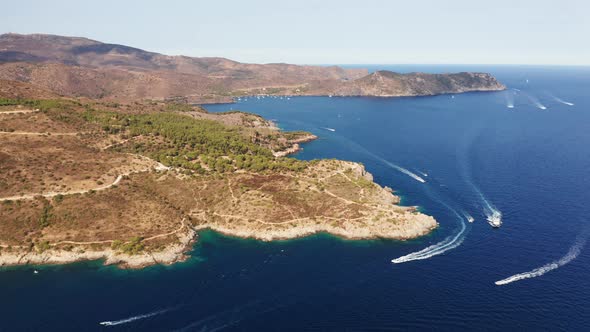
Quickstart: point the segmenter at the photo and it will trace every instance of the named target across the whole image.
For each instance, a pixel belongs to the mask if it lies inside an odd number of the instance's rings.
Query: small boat
[[[499,228],[502,224],[502,219],[501,221],[502,214],[496,211],[491,214],[493,215],[487,217],[488,223],[494,228]]]
[[[473,223],[474,222],[474,218],[472,216],[468,216],[467,220],[469,221],[467,222]]]
[[[38,274],[40,272],[38,270],[34,270],[33,272],[34,274]]]

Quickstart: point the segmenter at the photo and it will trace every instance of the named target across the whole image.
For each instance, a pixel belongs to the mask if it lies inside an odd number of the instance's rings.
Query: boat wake
[[[526,279],[538,277],[567,264],[577,258],[584,246],[588,237],[586,236],[579,238],[569,250],[567,254],[558,260],[552,262],[530,271],[522,273],[517,274],[501,280],[495,282],[495,284],[499,286]]]
[[[468,222],[473,223],[475,219],[474,218],[474,217],[465,211],[462,211],[462,213],[465,218]]]
[[[506,91],[504,94],[506,101],[506,107],[509,108],[514,108],[514,96],[516,93],[517,92],[510,91]]]
[[[399,166],[389,162],[383,159],[379,158],[382,162],[391,167],[397,170],[402,173],[407,175],[419,182],[424,183],[426,182],[425,179],[414,173],[405,168]]]
[[[171,310],[172,309],[162,309],[164,310],[160,310],[145,314],[135,316],[119,320],[111,321],[104,321],[99,323],[100,325],[107,326],[113,326],[125,324],[133,322],[139,320],[155,316],[161,314],[165,313]]]
[[[568,102],[557,97],[553,97],[557,102],[570,106],[574,106],[574,103]]]
[[[428,177],[428,174],[425,172],[419,171],[421,170],[416,170],[416,172],[425,177]]]
[[[337,131],[336,130],[332,128],[324,127],[319,127],[322,129],[327,130],[333,132]]]
[[[450,236],[438,243],[430,246],[419,251],[408,254],[409,255],[402,256],[392,260],[392,263],[398,264],[412,261],[417,260],[421,260],[428,259],[434,256],[440,255],[461,245],[464,239],[464,234],[466,230],[466,226],[464,222],[461,222],[461,228],[459,232],[454,236]]]
[[[296,301],[291,299],[296,297],[294,294],[289,297],[280,299],[276,298],[272,298],[265,301],[261,300],[257,300],[213,314],[209,316],[193,322],[181,328],[172,331],[180,332],[187,331],[209,331],[209,332],[225,330],[238,324],[245,319],[258,316],[277,310],[295,302]]]
[[[483,210],[483,213],[491,226],[496,228],[501,226],[502,222],[502,215],[501,211],[494,206],[486,197],[478,187],[473,183],[470,167],[468,167],[467,154],[459,152],[459,165],[462,170],[465,181],[470,186],[480,199]],[[473,138],[472,140],[467,139],[468,145],[465,149],[468,151],[470,146],[473,142]],[[480,128],[473,128],[471,132],[472,134],[480,130]]]
[[[417,181],[423,183],[427,181],[420,176],[407,169],[390,162],[376,155],[368,150],[357,143],[347,139],[348,143],[354,146],[361,151],[375,159],[392,168],[402,173],[407,175]],[[422,173],[426,176],[428,174]]]
[[[502,215],[501,211],[496,208],[493,204],[488,201],[479,188],[474,185],[470,180],[469,183],[480,198],[483,204],[483,211],[489,224],[493,227],[497,228],[502,225]]]
[[[465,234],[467,227],[462,216],[448,204],[439,198],[434,196],[429,187],[427,187],[426,193],[434,200],[441,204],[453,213],[457,218],[460,223],[460,228],[458,233],[453,236],[449,236],[442,241],[418,251],[402,256],[392,260],[392,263],[397,264],[418,260],[424,260],[439,255],[456,248],[462,244],[465,238]]]
[[[492,212],[486,212],[486,218],[488,222],[492,227],[497,228],[501,226],[502,224],[502,215],[500,211],[496,209],[494,209],[490,211]]]
[[[528,93],[523,92],[523,93],[529,100],[534,106],[542,110],[546,110],[548,108],[540,102],[536,97]]]

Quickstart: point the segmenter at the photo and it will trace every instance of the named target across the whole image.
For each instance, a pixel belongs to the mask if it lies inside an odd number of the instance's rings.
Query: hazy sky
[[[90,1],[70,0],[62,1],[2,0],[2,17],[0,21],[0,32],[43,33],[86,37],[106,42],[122,44],[164,53],[197,56],[221,56],[247,62],[284,62],[317,64],[340,63],[386,64],[413,63],[570,64],[590,64],[590,0],[501,0],[489,1],[467,0],[407,0],[403,1],[347,0],[332,0],[316,1],[300,0],[282,1],[278,0],[232,1],[215,0],[199,1],[138,1],[112,0]]]

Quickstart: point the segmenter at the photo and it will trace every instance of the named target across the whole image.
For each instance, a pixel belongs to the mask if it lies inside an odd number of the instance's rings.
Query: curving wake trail
[[[155,316],[169,311],[172,309],[162,309],[164,310],[160,310],[145,314],[135,316],[119,320],[111,321],[104,321],[99,323],[100,325],[107,326],[113,326],[125,324],[139,320]]]
[[[462,244],[466,228],[463,218],[453,209],[439,198],[433,198],[443,205],[455,214],[461,223],[461,227],[458,233],[454,236],[450,236],[438,243],[421,250],[392,260],[393,263],[397,264],[417,260],[427,259],[434,256],[439,255],[455,248]],[[425,179],[407,169],[392,163],[376,155],[357,143],[343,137],[347,142],[366,154],[388,166],[400,172],[409,176],[419,182],[426,183]],[[429,174],[418,171],[425,177]],[[432,195],[428,189],[427,194]]]
[[[460,231],[453,237],[448,237],[444,240],[438,243],[416,252],[414,252],[404,256],[402,256],[392,260],[392,263],[398,264],[412,261],[417,260],[421,260],[428,259],[434,256],[442,254],[457,247],[462,244],[464,239],[463,234],[465,233],[466,229],[465,223],[462,222]]]
[[[433,197],[433,193],[429,190],[425,192],[433,199],[437,201],[451,211],[457,218],[460,222],[460,230],[456,235],[447,237],[442,241],[416,252],[405,255],[392,260],[392,263],[397,264],[418,260],[424,260],[439,255],[456,248],[462,244],[465,238],[465,234],[467,227],[462,216],[448,204],[439,198]]]
[[[552,262],[530,271],[522,273],[517,274],[501,280],[495,282],[495,284],[499,286],[526,279],[538,277],[567,264],[574,260],[581,252],[587,240],[587,236],[585,236],[577,240],[574,244],[569,250],[567,254],[558,260]]]

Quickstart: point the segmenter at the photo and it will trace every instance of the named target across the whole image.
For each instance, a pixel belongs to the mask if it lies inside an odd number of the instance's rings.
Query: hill
[[[461,72],[462,73],[440,74],[414,73],[402,74],[389,71],[378,71],[359,79],[343,83],[330,87],[317,86],[315,93],[320,94],[331,94],[343,96],[373,96],[388,97],[411,96],[421,96],[478,91],[494,91],[506,89],[492,75],[485,73]]]
[[[368,74],[367,69],[346,69],[336,66],[303,66],[287,64],[246,64],[223,58],[205,57],[170,56],[122,45],[104,43],[84,38],[37,34],[30,35],[4,34],[0,36],[0,79],[25,82],[63,96],[82,96],[91,98],[125,100],[179,98],[193,102],[208,102],[231,101],[232,97],[253,94],[302,95],[414,96],[473,91],[488,91],[505,89],[491,75],[482,73],[439,74],[435,75],[416,73],[403,75],[385,71]]]

